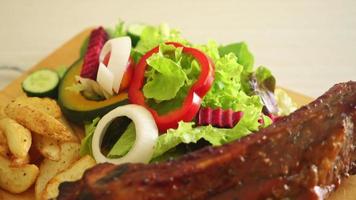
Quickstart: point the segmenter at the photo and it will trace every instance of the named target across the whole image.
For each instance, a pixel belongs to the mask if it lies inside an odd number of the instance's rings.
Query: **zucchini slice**
[[[57,72],[53,70],[49,69],[41,69],[34,72],[27,76],[25,80],[22,83],[22,87],[23,91],[28,95],[26,96],[35,97],[48,97],[55,98],[57,95],[58,88],[60,80],[60,78]]]

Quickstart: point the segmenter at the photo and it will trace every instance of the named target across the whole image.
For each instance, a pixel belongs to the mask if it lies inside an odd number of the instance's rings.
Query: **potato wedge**
[[[35,186],[35,193],[36,199],[40,199],[41,195],[47,184],[49,180],[53,178],[55,175],[64,170],[68,168],[69,166],[80,158],[79,152],[80,146],[80,144],[76,143],[69,142],[67,143],[62,143],[61,146],[61,155],[60,160],[56,161],[53,161],[45,158],[41,164],[40,167],[40,173],[37,179]]]
[[[17,168],[22,167],[30,163],[30,157],[28,153],[25,157],[16,157],[12,155],[10,155],[10,163],[11,161],[10,167]]]
[[[32,143],[32,141],[31,132],[15,121],[9,118],[4,118],[0,120],[0,128],[4,133],[6,137],[7,143],[10,151],[15,157],[19,158],[23,158],[27,156]]]
[[[42,198],[40,199],[53,199],[57,197],[59,193],[59,189],[58,188],[61,183],[68,181],[75,181],[80,179],[83,175],[86,170],[94,166],[96,163],[94,159],[91,156],[87,155],[75,162],[67,169],[58,174],[49,181],[47,185],[42,194]]]
[[[74,140],[73,138],[72,142],[79,142],[79,144],[81,140],[80,139],[78,135],[76,135],[77,131],[77,130],[75,131],[72,126],[64,116],[63,116],[57,120],[62,123],[73,136]]]
[[[38,175],[39,171],[38,167],[36,165],[28,164],[18,168],[11,168],[10,166],[11,162],[5,158],[4,159],[1,155],[0,158],[0,186],[1,188],[13,193],[20,193],[25,191],[32,186],[34,182],[35,182]]]
[[[16,121],[25,127],[34,132],[57,140],[64,141],[70,141],[75,140],[75,136],[61,123],[57,119],[46,113],[39,110],[32,106],[20,104],[12,102],[5,107],[5,112],[8,116]]]
[[[10,154],[9,149],[7,143],[6,137],[1,128],[0,130],[0,156],[2,156],[6,158],[8,158],[9,154]]]
[[[47,158],[50,160],[58,161],[60,158],[60,145],[59,141],[52,138],[47,137],[34,133],[33,134],[33,142],[38,151],[46,158]]]
[[[7,117],[4,111],[4,106],[0,106],[0,119]]]
[[[17,104],[30,106],[40,110],[41,111],[50,115],[53,117],[58,119],[59,118],[62,116],[61,110],[59,106],[55,100],[49,98],[45,98],[31,97],[21,96],[23,97],[18,97],[13,103]]]

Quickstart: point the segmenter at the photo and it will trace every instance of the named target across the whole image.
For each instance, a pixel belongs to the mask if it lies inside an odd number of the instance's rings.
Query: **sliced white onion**
[[[93,155],[97,163],[109,162],[114,164],[131,163],[148,163],[152,157],[155,145],[157,141],[158,137],[158,129],[152,115],[148,110],[141,106],[132,104],[128,104],[130,105],[120,106],[106,114],[99,122],[97,126],[93,135],[92,141],[92,145]],[[120,158],[115,159],[111,159],[104,156],[101,151],[101,144],[104,136],[108,127],[114,119],[121,116],[126,116],[132,120],[135,126],[136,134],[136,139],[130,151],[124,156]]]
[[[99,64],[99,65],[97,77],[97,81],[100,86],[107,92],[111,95],[113,94],[113,90],[112,89],[113,87],[114,77],[110,70],[102,63]]]
[[[131,50],[131,41],[130,37],[125,36],[123,37],[115,38],[110,40],[105,43],[100,53],[99,59],[99,63],[102,63],[106,55],[110,52],[110,58],[108,62],[107,67],[113,75],[114,79],[113,80],[113,89],[117,94],[119,91],[120,85],[124,74],[126,70]],[[97,79],[99,78],[98,76]]]

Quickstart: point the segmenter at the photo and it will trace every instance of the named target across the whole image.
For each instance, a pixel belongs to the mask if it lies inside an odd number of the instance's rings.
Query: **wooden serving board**
[[[0,92],[0,108],[6,105],[8,102],[17,97],[24,94],[21,88],[21,83],[27,75],[35,70],[42,68],[56,68],[60,66],[69,66],[79,58],[79,52],[80,48],[84,41],[88,36],[91,29],[87,29],[74,37],[36,65],[17,79],[15,80],[1,91]],[[340,187],[329,199],[336,200],[356,200],[356,176],[352,176],[344,181]],[[34,200],[34,192],[33,188],[32,188],[22,194],[14,195],[0,189],[0,200]],[[299,106],[304,105],[308,103],[312,100],[311,98],[295,92],[285,89],[294,100]]]

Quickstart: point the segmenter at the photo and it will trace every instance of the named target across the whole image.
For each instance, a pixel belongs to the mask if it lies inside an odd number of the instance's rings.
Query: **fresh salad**
[[[40,91],[29,80],[23,84],[24,91],[35,96],[46,94],[54,89],[58,90],[58,102],[67,118],[75,122],[84,123],[85,135],[81,143],[81,155],[92,155],[97,162],[110,162],[118,164],[126,162],[157,162],[178,157],[186,153],[209,145],[218,146],[238,139],[269,125],[282,116],[288,114],[297,108],[285,91],[276,88],[276,81],[270,70],[263,66],[255,67],[253,55],[245,42],[236,42],[229,44],[220,44],[212,40],[204,44],[196,44],[183,37],[179,30],[170,28],[166,23],[156,26],[141,24],[128,24],[121,22],[112,29],[100,27],[93,30],[81,49],[81,58],[69,68],[62,77],[54,77],[50,88]],[[59,78],[61,79],[58,88],[54,88]]]

